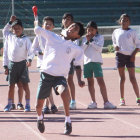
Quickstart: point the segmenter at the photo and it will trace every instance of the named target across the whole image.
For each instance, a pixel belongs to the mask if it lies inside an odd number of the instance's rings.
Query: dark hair
[[[131,20],[131,19],[129,15],[125,13],[121,15],[119,19],[118,21],[117,19],[117,23],[120,24],[120,23],[122,19],[122,18],[126,17],[129,18],[130,22]]]
[[[54,26],[54,19],[51,17],[47,16],[43,18],[43,24],[46,20],[50,20],[53,24]]]
[[[97,26],[96,22],[92,21],[91,21],[87,24],[86,28],[91,27],[96,28],[94,29],[98,29]]]
[[[73,22],[79,26],[79,33],[77,33],[81,36],[80,37],[84,35],[85,31],[84,26],[81,22]]]
[[[22,23],[20,19],[16,19],[13,23],[12,21],[11,27],[15,26],[16,25],[21,25],[19,26],[23,27]]]
[[[96,22],[92,21],[91,21],[87,24],[86,28],[93,27],[95,29],[97,29],[97,35],[98,33],[98,28]]]
[[[61,18],[64,19],[68,17],[71,17],[71,20],[74,21],[74,18],[72,14],[70,13],[64,13],[63,17]]]

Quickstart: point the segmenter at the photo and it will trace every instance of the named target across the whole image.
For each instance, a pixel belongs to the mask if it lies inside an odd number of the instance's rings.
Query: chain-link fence
[[[90,20],[94,20],[97,22],[98,26],[112,26],[116,25],[116,20],[118,20],[121,14],[125,13],[129,14],[132,19],[131,24],[134,25],[139,25],[140,21],[140,7],[139,9],[140,4],[140,0],[4,0],[0,0],[0,10],[1,8],[0,17],[0,28],[3,28],[6,23],[8,22],[10,17],[12,13],[12,1],[13,1],[14,13],[17,17],[21,19],[25,28],[29,28],[33,27],[33,17],[32,6],[35,5],[39,8],[38,13],[40,22],[41,22],[44,16],[50,16],[54,18],[56,27],[60,27],[62,25],[60,25],[62,17],[65,12],[71,12],[74,16],[75,20],[83,22],[86,25]]]
[[[131,25],[139,25],[140,23],[140,0],[0,0],[0,28],[1,30],[9,20],[13,12],[18,18],[22,20],[24,28],[33,28],[33,24],[34,18],[32,10],[32,6],[35,5],[38,7],[38,14],[40,23],[42,23],[42,19],[46,16],[50,16],[54,18],[55,22],[55,27],[61,27],[61,23],[62,17],[65,12],[69,12],[73,14],[74,16],[74,20],[77,21],[81,21],[85,25],[91,20],[95,20],[98,25],[99,26],[103,26],[103,30],[104,31],[100,33],[105,36],[105,46],[112,43],[111,40],[111,35],[113,33],[108,30],[112,27],[108,27],[108,26],[117,25],[115,20],[119,19],[120,15],[125,12],[129,14],[132,20],[131,21]],[[2,33],[0,29],[0,48],[2,47]],[[138,26],[135,28],[139,35],[140,35],[140,27]],[[107,31],[104,27],[107,26]]]
[[[38,12],[39,15],[40,13],[40,21],[46,14],[46,12],[45,11],[47,3],[49,4],[53,2],[50,0],[0,0],[0,10],[1,8],[0,17],[0,28],[3,28],[5,24],[9,21],[9,19],[12,14],[12,13],[22,20],[25,28],[28,28],[33,27],[33,19],[34,21],[33,17],[32,8],[33,5],[37,5],[40,9]]]
[[[9,19],[10,15],[11,17],[12,11],[11,12],[12,7],[11,0],[6,0],[8,1],[1,0],[0,5],[1,12],[0,13],[0,28],[3,28],[6,23]]]

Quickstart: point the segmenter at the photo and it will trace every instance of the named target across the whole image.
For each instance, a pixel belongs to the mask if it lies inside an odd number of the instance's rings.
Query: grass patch
[[[140,73],[140,68],[135,68],[135,72],[138,73]],[[126,67],[125,69],[127,71],[128,71]]]
[[[2,56],[0,56],[0,62],[2,60]]]
[[[105,58],[115,58],[115,53],[102,53],[102,57]],[[140,52],[139,52],[135,55],[138,57],[140,57]]]
[[[135,68],[135,72],[138,73],[140,73],[140,68]]]

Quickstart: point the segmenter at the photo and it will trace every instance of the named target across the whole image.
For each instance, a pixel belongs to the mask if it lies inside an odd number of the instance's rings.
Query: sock
[[[65,124],[67,122],[71,123],[71,121],[70,116],[65,116]]]
[[[39,116],[37,116],[37,120],[43,120],[43,115],[42,114]]]
[[[8,99],[8,104],[11,105],[12,105],[12,99]]]
[[[97,103],[94,101],[92,101],[92,103]]]
[[[30,99],[26,99],[26,105],[30,105]]]

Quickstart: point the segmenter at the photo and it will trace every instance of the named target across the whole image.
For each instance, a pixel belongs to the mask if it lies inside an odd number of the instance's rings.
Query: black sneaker
[[[43,119],[41,120],[37,120],[37,126],[40,132],[43,133],[45,131],[45,127]]]
[[[15,110],[16,108],[15,104],[12,104],[11,110]]]
[[[52,112],[50,110],[46,105],[43,109],[43,113],[46,114],[50,114]]]
[[[56,106],[54,104],[52,107],[51,105],[51,110],[54,115],[58,110]]]
[[[20,110],[24,110],[24,108],[23,104],[19,103],[18,105],[17,103],[17,109]]]
[[[72,131],[72,124],[67,122],[65,124],[65,128],[64,133],[65,135],[69,135]]]

